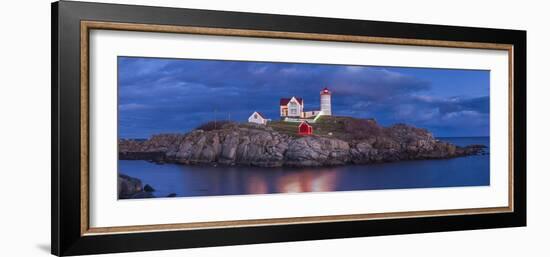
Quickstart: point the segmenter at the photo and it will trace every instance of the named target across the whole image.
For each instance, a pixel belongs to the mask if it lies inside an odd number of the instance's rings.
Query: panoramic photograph
[[[128,199],[323,192],[485,186],[490,186],[490,123],[490,72],[486,70],[473,70],[409,67],[362,66],[353,65],[161,58],[118,56],[118,199]]]

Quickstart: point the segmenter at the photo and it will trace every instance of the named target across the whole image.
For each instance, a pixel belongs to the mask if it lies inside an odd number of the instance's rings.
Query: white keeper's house
[[[248,122],[253,123],[261,124],[266,125],[269,120],[263,115],[259,112],[255,111],[256,112],[253,112],[251,116],[248,118]]]

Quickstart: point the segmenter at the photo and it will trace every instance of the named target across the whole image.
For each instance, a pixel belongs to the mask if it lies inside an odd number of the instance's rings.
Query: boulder
[[[119,173],[117,183],[118,181],[118,193],[119,199],[123,199],[132,198],[132,196],[142,191],[142,184],[141,180],[122,174]]]
[[[153,187],[148,184],[146,184],[143,189],[143,191],[148,192],[154,192],[155,190]]]

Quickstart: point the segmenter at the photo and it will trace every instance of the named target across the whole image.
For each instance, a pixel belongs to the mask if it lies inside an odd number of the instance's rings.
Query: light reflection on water
[[[274,190],[270,190],[270,187],[268,177],[257,174],[252,174],[246,181],[246,194],[286,193],[315,192],[321,192],[334,191],[336,183],[337,185],[338,174],[336,170],[327,169],[322,171],[308,170],[303,170],[300,172],[290,174],[286,174],[275,178],[274,185]]]
[[[175,192],[178,196],[204,196],[279,193],[321,192],[360,190],[465,186],[486,186],[490,184],[489,175],[489,155],[482,155],[440,160],[405,161],[392,163],[365,165],[353,165],[329,167],[291,168],[229,167],[192,166],[172,164],[159,165],[145,161],[131,161],[123,160],[119,161],[119,171],[124,174],[141,179],[144,184],[149,184],[155,188],[155,196],[163,197]],[[489,145],[488,138],[469,138],[467,144],[478,143]]]
[[[140,178],[144,184],[149,184],[154,187],[156,196],[165,196],[171,193],[175,193],[180,196],[221,195],[248,194],[284,193],[317,192],[337,191],[340,172],[337,171],[342,167],[301,169],[285,168],[231,167],[189,166],[170,164],[160,165],[144,161],[119,161],[119,167],[121,173]]]
[[[289,193],[312,192],[321,192],[334,191],[337,183],[338,177],[338,172],[334,169],[325,169],[321,171],[309,170],[304,170],[299,173],[284,175],[276,179],[276,192],[281,193]]]

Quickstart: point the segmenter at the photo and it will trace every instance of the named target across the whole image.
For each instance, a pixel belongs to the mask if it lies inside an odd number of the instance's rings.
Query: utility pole
[[[214,108],[214,129],[217,129],[217,108]]]

